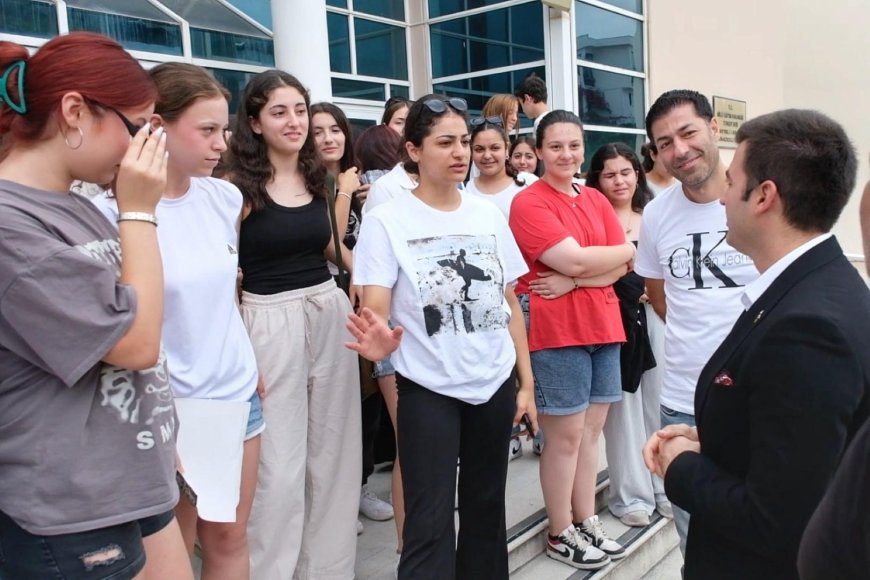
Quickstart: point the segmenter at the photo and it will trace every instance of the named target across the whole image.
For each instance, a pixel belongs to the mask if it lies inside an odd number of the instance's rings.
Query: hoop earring
[[[80,137],[78,144],[76,146],[72,146],[69,141],[68,138],[69,131],[65,132],[64,139],[65,144],[72,150],[77,150],[82,146],[84,138],[83,133],[81,127],[76,127],[77,130]]]

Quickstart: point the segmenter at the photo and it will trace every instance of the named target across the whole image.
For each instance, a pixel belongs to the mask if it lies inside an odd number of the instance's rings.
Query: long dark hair
[[[250,121],[258,117],[273,90],[282,87],[293,87],[301,93],[305,101],[306,109],[310,109],[310,95],[298,79],[283,71],[272,69],[260,73],[253,77],[244,89],[237,114],[236,121],[230,145],[231,152],[229,173],[230,179],[242,192],[245,201],[254,211],[264,207],[269,197],[265,187],[274,176],[274,168],[268,159],[268,148],[262,136],[257,134],[252,130]],[[298,162],[299,171],[303,176],[307,192],[317,197],[326,197],[326,169],[320,161],[312,135],[309,112],[308,135],[299,153]]]
[[[517,136],[517,137],[510,146],[508,158],[509,162],[512,158],[516,148],[521,144],[524,144],[530,147],[536,158],[535,172],[532,172],[535,176],[540,177],[542,173],[542,165],[537,158],[536,149],[536,143],[534,135],[530,134],[525,134]]]
[[[339,161],[339,171],[342,172],[346,171],[352,167],[358,165],[353,146],[353,136],[349,121],[343,111],[337,106],[331,103],[325,102],[321,102],[310,105],[309,116],[312,121],[314,116],[319,113],[323,113],[331,115],[334,119],[337,125],[344,135],[345,141],[343,154]]]
[[[423,141],[431,132],[432,126],[442,117],[450,113],[457,114],[467,122],[467,111],[460,111],[448,105],[442,112],[436,113],[425,104],[432,100],[448,101],[449,97],[439,94],[428,94],[415,101],[409,111],[404,129],[403,143],[411,142],[415,147],[420,147]],[[419,168],[417,163],[409,159],[404,159],[404,167],[407,172],[414,173],[419,173]]]
[[[516,170],[510,162],[510,156],[508,152],[510,148],[510,141],[503,125],[494,124],[486,121],[473,127],[471,133],[471,144],[473,149],[475,138],[481,133],[486,130],[493,130],[499,133],[503,140],[506,154],[505,165],[506,174],[513,179],[514,183],[518,186],[522,186],[526,185],[525,179],[520,179]]]
[[[600,177],[607,160],[621,157],[629,161],[637,175],[637,186],[631,200],[631,207],[633,211],[640,213],[647,204],[653,199],[653,195],[649,187],[640,161],[634,151],[623,142],[613,142],[601,146],[590,159],[590,166],[586,178],[586,185],[600,190]]]

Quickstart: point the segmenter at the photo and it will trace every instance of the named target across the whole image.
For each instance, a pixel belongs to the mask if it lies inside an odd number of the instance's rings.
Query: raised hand
[[[346,326],[357,342],[346,342],[345,346],[373,362],[381,360],[397,349],[404,331],[401,327],[389,328],[385,321],[378,316],[370,309],[363,307],[359,315],[352,313],[348,315],[349,321]]]
[[[149,135],[146,124],[133,138],[120,166],[114,191],[120,212],[142,212],[153,213],[165,190],[167,177],[166,135],[162,126]]]
[[[352,167],[337,176],[337,191],[343,192],[349,195],[353,195],[356,190],[360,188],[360,182],[357,167]]]

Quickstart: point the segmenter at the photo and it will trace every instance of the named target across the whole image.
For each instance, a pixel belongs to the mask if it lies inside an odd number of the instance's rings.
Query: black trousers
[[[512,373],[486,404],[473,405],[435,393],[397,374],[398,396],[398,443],[404,489],[405,509],[404,542],[398,574],[399,580],[508,580],[505,514],[505,491],[508,459],[507,452],[515,406],[515,378]],[[459,510],[460,528],[457,544],[454,523],[454,505],[457,469],[459,458]]]
[[[375,442],[381,425],[381,409],[383,405],[383,399],[381,393],[374,393],[361,401],[362,447],[362,461],[363,465],[362,478],[362,485],[366,485],[368,478],[374,471],[375,460],[374,455]]]

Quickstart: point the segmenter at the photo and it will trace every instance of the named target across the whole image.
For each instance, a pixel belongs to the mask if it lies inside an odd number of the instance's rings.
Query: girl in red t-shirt
[[[529,340],[535,384],[536,400],[546,441],[541,459],[540,476],[549,523],[547,555],[581,569],[598,569],[623,556],[625,550],[605,533],[594,511],[594,491],[598,459],[598,441],[610,403],[621,400],[620,345],[625,339],[617,298],[611,285],[628,271],[635,254],[634,245],[626,242],[622,228],[612,206],[598,190],[578,185],[575,174],[583,161],[584,146],[581,120],[571,112],[561,110],[548,113],[537,127],[537,154],[546,168],[541,179],[515,197],[510,214],[510,226],[530,269],[526,283],[558,273],[572,278],[573,290],[557,298],[548,291],[530,294]]]

